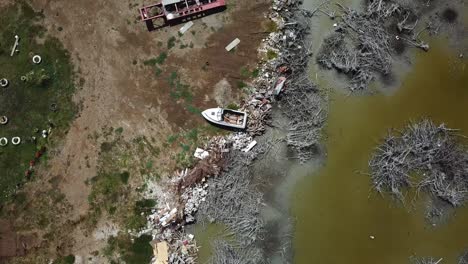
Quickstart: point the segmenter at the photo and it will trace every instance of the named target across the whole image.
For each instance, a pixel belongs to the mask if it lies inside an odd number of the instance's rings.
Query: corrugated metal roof
[[[185,0],[162,0],[162,4],[165,5],[175,4],[176,3],[182,2]]]

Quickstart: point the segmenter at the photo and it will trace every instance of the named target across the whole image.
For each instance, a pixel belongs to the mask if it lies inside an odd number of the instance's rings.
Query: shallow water
[[[432,227],[425,222],[424,211],[420,208],[404,208],[392,202],[389,197],[383,198],[370,190],[370,180],[368,176],[357,171],[367,171],[367,163],[372,150],[391,127],[402,128],[406,122],[425,116],[432,118],[436,122],[445,122],[449,127],[461,129],[463,134],[468,135],[468,71],[466,61],[444,49],[444,42],[434,42],[429,53],[417,52],[414,62],[414,67],[403,80],[402,86],[391,96],[382,95],[364,96],[347,96],[340,92],[332,92],[330,100],[330,110],[328,124],[325,130],[328,155],[324,167],[315,174],[305,178],[299,183],[292,199],[293,213],[297,220],[294,240],[295,256],[295,263],[407,263],[410,255],[444,257],[443,263],[455,263],[456,257],[468,248],[468,208],[457,209],[456,216],[450,219],[447,224],[439,227]]]

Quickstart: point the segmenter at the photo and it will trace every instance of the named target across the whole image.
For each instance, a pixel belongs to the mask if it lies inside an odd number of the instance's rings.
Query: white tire
[[[19,137],[13,137],[11,141],[13,145],[19,145],[21,142],[21,138]]]
[[[36,64],[40,64],[42,60],[42,58],[38,55],[34,55],[32,59],[33,63]]]
[[[4,147],[5,146],[8,144],[8,139],[4,137],[0,138],[0,147]]]
[[[8,123],[9,120],[8,119],[6,116],[1,116],[0,119],[0,125],[4,125]]]
[[[9,82],[6,78],[2,78],[1,80],[0,78],[0,86],[3,87],[7,87],[9,83]]]

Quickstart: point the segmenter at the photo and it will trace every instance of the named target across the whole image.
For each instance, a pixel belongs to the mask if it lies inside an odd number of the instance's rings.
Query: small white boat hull
[[[212,123],[217,125],[239,129],[245,129],[247,122],[247,116],[246,112],[238,111],[230,109],[216,108],[211,108],[202,112],[202,116],[208,121]]]

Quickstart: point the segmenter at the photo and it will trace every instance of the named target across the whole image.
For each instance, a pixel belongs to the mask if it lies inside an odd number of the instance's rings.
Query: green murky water
[[[461,129],[464,134],[468,136],[468,74],[467,59],[463,60],[446,50],[443,43],[432,43],[431,52],[416,55],[413,69],[403,81],[403,85],[391,96],[380,95],[368,96],[347,96],[337,92],[331,95],[326,144],[328,155],[326,163],[317,174],[302,180],[293,196],[293,213],[297,220],[294,240],[295,256],[295,263],[318,263],[322,264],[351,263],[408,263],[408,257],[412,255],[442,257],[445,263],[454,263],[458,255],[468,248],[468,208],[458,209],[455,217],[451,218],[447,224],[433,228],[425,222],[423,209],[406,209],[394,204],[389,198],[383,198],[370,190],[370,177],[356,171],[367,171],[367,163],[372,150],[391,127],[402,127],[410,120],[427,116],[438,122],[445,122],[449,127]],[[368,236],[375,236],[374,241]]]

